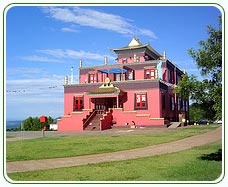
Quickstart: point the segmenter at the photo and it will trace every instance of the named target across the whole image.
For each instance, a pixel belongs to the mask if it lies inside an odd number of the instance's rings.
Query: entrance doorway
[[[102,110],[107,111],[111,108],[117,108],[117,103],[116,105],[117,101],[116,103],[116,98],[96,98],[95,101],[95,110]]]

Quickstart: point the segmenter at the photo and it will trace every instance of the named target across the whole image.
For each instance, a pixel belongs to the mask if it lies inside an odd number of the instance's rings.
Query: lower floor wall
[[[155,118],[151,118],[151,115],[148,113],[137,113],[137,111],[127,111],[117,110],[113,110],[113,116],[114,126],[126,126],[126,124],[130,125],[134,124],[132,123],[134,122],[136,126],[158,126],[165,125],[165,121],[164,118],[159,118],[161,117]]]
[[[81,112],[73,112],[69,115],[64,115],[66,116],[60,117],[62,118],[58,120],[58,131],[83,131],[83,120],[89,112],[90,111],[83,111]]]
[[[134,122],[136,126],[142,127],[151,126],[162,126],[166,125],[166,122],[164,118],[152,118],[150,114],[148,113],[140,113],[136,111],[125,111],[124,112],[122,108],[116,109],[111,109],[108,113],[103,116],[105,117],[101,120],[101,124],[100,129],[103,130],[108,129],[112,126],[109,124],[113,123],[113,126],[116,127],[126,126],[127,123],[130,127],[130,125]],[[83,118],[84,120],[91,110],[90,111],[74,112],[73,112],[69,115],[64,116],[60,119],[58,121],[58,131],[82,131],[84,130],[83,123]]]

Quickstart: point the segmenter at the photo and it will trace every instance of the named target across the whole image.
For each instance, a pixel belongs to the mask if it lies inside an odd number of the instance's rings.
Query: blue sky
[[[13,6],[6,13],[6,116],[7,120],[24,119],[31,116],[49,115],[53,117],[58,117],[63,115],[63,83],[65,75],[70,75],[70,68],[74,66],[74,83],[78,83],[78,74],[79,60],[82,59],[84,66],[102,65],[104,56],[108,56],[110,64],[114,64],[116,56],[108,49],[122,47],[128,45],[133,37],[138,37],[143,44],[149,43],[157,51],[161,54],[164,49],[167,53],[167,58],[176,64],[182,69],[186,69],[189,74],[200,75],[198,70],[190,56],[188,55],[187,50],[191,48],[197,49],[199,40],[205,40],[208,36],[206,30],[207,25],[217,26],[217,17],[222,14],[216,7],[208,6],[80,6]]]

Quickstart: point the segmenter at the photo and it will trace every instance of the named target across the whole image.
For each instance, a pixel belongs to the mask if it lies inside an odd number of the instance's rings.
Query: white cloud
[[[50,115],[59,116],[63,113],[63,104],[64,92],[63,88],[64,76],[58,75],[52,75],[47,76],[46,74],[40,74],[40,78],[34,78],[20,79],[11,77],[11,79],[6,79],[6,100],[7,118],[11,119],[13,117],[17,119],[25,118],[28,116],[36,116],[42,114]],[[53,113],[54,110],[58,110],[58,113]],[[24,68],[28,70],[29,72],[29,68]],[[36,72],[35,69],[31,68]]]
[[[41,96],[48,93],[48,96],[50,93],[53,97],[53,94],[63,94],[63,88],[64,76],[60,76],[52,75],[53,76],[47,75],[42,75],[40,74],[39,78],[36,77],[24,79],[16,78],[8,78],[6,81],[6,92],[8,96],[16,95],[20,95],[21,96],[26,95],[30,97],[33,97],[33,94],[39,95]]]
[[[37,74],[44,73],[44,70],[40,68],[32,68],[22,67],[18,67],[16,68],[7,68],[7,75],[18,75],[16,74],[22,75],[26,75],[30,74],[28,75],[33,74],[31,75]]]
[[[87,26],[95,28],[108,30],[116,32],[121,34],[133,36],[138,35],[148,36],[149,37],[155,39],[157,38],[154,33],[150,30],[142,28],[138,28],[137,26],[134,26],[130,20],[122,17],[118,15],[101,12],[95,10],[76,7],[72,8],[64,7],[66,8],[60,7],[44,7],[43,10],[46,13],[52,18],[63,22],[77,24],[83,26]]]
[[[61,49],[48,49],[44,50],[37,50],[37,52],[38,52],[55,57],[56,58],[71,58],[75,59],[80,58],[85,59],[102,60],[104,59],[104,56],[108,56],[109,59],[114,60],[115,58],[115,57],[108,55],[103,55],[86,51],[82,50],[78,51],[69,49],[65,50]]]
[[[71,32],[75,33],[80,32],[78,30],[66,27],[62,28],[61,27],[61,31],[66,32]]]
[[[55,62],[59,63],[63,62],[58,59],[54,59],[43,56],[40,56],[34,55],[32,56],[25,56],[20,58],[23,60],[29,61],[40,62]]]
[[[138,33],[139,31],[139,35],[142,35],[147,36],[151,38],[157,39],[156,35],[150,30],[146,29],[139,29]]]
[[[65,52],[63,51],[65,50],[59,49],[45,49],[43,50],[36,50],[36,52],[37,52],[48,55],[52,56],[56,58],[65,58],[66,56]]]
[[[48,96],[36,95],[32,97],[27,97],[29,96],[25,94],[24,96],[17,96],[19,95],[15,96],[15,95],[11,98],[9,100],[8,104],[19,103],[21,103],[23,105],[27,103],[33,103],[35,107],[38,102],[38,104],[45,103],[46,105],[51,104],[63,104],[63,96],[61,97],[52,97]],[[63,112],[62,110],[61,112]]]
[[[7,119],[24,119],[30,116],[51,115],[49,116],[56,117],[63,115],[63,102],[64,98],[63,81],[63,76],[51,76],[49,77],[42,77],[35,79],[36,78],[30,79],[16,79],[6,80],[6,111]]]

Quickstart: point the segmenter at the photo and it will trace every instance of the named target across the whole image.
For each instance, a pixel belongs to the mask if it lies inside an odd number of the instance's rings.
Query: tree
[[[26,131],[40,131],[43,127],[44,124],[40,122],[40,118],[38,117],[30,117],[26,118],[23,122],[24,128],[22,128]],[[45,124],[47,129],[49,129],[50,124],[54,122],[54,119],[52,117],[48,116],[47,121]],[[19,125],[19,129],[21,128]]]
[[[182,97],[188,96],[196,103],[201,107],[201,109],[206,111],[206,115],[208,119],[222,119],[222,21],[220,16],[217,21],[219,21],[218,28],[214,28],[208,25],[207,30],[209,37],[206,41],[200,41],[199,43],[200,49],[196,50],[191,49],[188,51],[190,55],[195,61],[198,68],[202,76],[207,78],[201,81],[198,81],[195,76],[191,75],[191,76],[184,75],[179,83],[177,87],[174,91]]]
[[[196,103],[194,103],[189,106],[190,116],[189,116],[191,120],[191,122],[195,122],[200,120],[201,119],[205,119],[206,113],[206,111],[205,110],[201,108],[201,106]]]
[[[209,75],[211,78],[211,82],[217,86],[217,85],[221,85],[222,77],[222,22],[221,17],[218,17],[219,24],[217,30],[211,26],[207,26],[207,31],[209,35],[209,38],[205,41],[200,41],[199,44],[201,48],[196,51],[196,50],[191,49],[188,51],[191,57],[195,60],[197,65],[200,70],[201,68],[201,75]]]
[[[182,98],[183,99],[188,99],[189,97],[191,98],[195,97],[197,87],[199,83],[194,75],[188,76],[187,74],[183,74],[182,77],[181,81],[179,81],[177,87],[174,88],[174,92],[178,93],[178,97]]]

